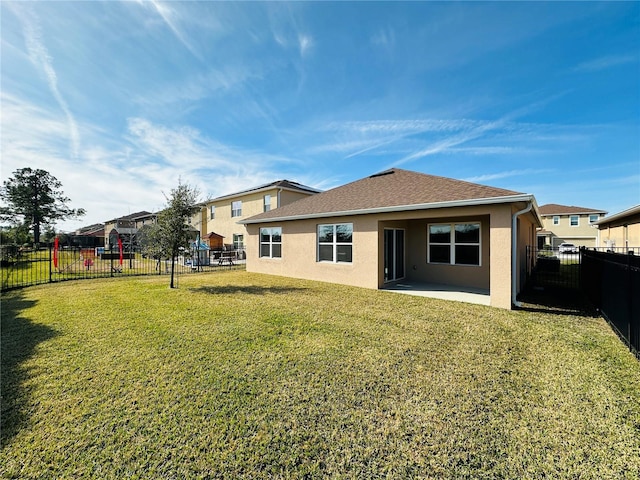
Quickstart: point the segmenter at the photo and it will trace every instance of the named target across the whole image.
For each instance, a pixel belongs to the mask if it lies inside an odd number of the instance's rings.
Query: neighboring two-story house
[[[599,243],[598,247],[604,247],[618,251],[633,251],[637,254],[640,254],[640,205],[636,205],[628,209],[600,220],[597,224],[600,234]]]
[[[294,202],[305,197],[319,193],[317,189],[287,180],[281,180],[259,186],[246,190],[210,199],[200,204],[201,211],[192,218],[191,225],[199,231],[202,240],[209,243],[211,249],[216,250],[223,246],[228,250],[244,251],[247,228],[238,222],[244,219]]]
[[[598,243],[598,230],[595,224],[606,216],[606,211],[575,206],[569,206],[554,204],[549,204],[538,207],[543,223],[543,229],[537,232],[538,248],[550,247],[555,249],[562,243],[571,243],[579,247],[596,247]]]
[[[109,220],[104,223],[104,233],[105,239],[104,246],[108,249],[117,247],[117,238],[119,236],[126,250],[136,245],[135,237],[136,233],[144,224],[148,223],[155,222],[156,215],[146,211],[141,211],[125,216]]]

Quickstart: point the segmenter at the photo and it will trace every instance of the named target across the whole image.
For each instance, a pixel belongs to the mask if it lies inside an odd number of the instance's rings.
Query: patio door
[[[405,233],[404,229],[384,229],[384,281],[387,282],[398,280],[404,278],[405,274],[404,247],[404,241]]]

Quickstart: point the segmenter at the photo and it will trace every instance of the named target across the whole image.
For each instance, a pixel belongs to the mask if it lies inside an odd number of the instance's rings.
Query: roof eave
[[[628,216],[640,213],[640,205],[636,205],[628,209],[615,214],[608,217],[604,217],[604,218],[598,221],[592,224],[598,226],[616,221],[627,216]]]
[[[274,185],[269,185],[271,186],[267,186],[241,192],[238,192],[214,198],[204,201],[197,205],[205,206],[211,203],[230,199],[239,197],[243,197],[250,194],[258,193],[273,190],[283,190],[312,195],[323,192],[321,190],[311,189],[305,189]]]
[[[435,202],[423,204],[402,205],[364,209],[350,210],[320,213],[314,213],[298,215],[266,218],[253,220],[250,218],[237,222],[244,225],[287,221],[325,218],[371,214],[387,213],[445,208],[462,207],[480,205],[485,205],[533,201],[537,211],[537,207],[534,196],[530,194],[520,194],[507,196],[439,202]]]

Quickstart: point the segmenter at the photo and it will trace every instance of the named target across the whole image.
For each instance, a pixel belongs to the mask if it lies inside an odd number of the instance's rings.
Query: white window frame
[[[560,216],[556,215],[554,216],[553,217],[553,225],[556,226],[560,224]]]
[[[242,202],[243,201],[240,200],[236,201],[232,201],[231,204],[231,217],[237,217],[242,216]]]
[[[336,224],[321,224],[317,225],[316,257],[316,261],[321,263],[348,264],[353,264],[353,236],[354,232],[353,227],[353,223],[338,223]],[[351,233],[351,242],[338,242],[337,237],[337,226],[349,226]],[[351,247],[351,261],[338,261],[338,246],[347,246]],[[333,230],[331,242],[320,242],[320,229],[324,227],[332,227]],[[320,246],[332,246],[332,260],[320,259]]]
[[[267,258],[278,259],[282,258],[282,227],[264,227],[260,228],[259,235],[259,258]],[[280,255],[276,256],[273,255],[273,245],[280,245]],[[273,241],[273,230],[278,230],[279,232],[280,242]],[[263,255],[262,247],[268,244],[269,250],[269,255]],[[264,231],[268,231],[269,241],[263,241],[263,240]]]
[[[466,222],[438,223],[427,224],[427,263],[437,265],[449,265],[463,267],[482,267],[482,223],[478,221],[470,221]],[[455,229],[456,225],[477,225],[479,230],[478,233],[478,242],[469,243],[465,242],[457,243],[455,239]],[[478,264],[468,264],[456,263],[456,246],[473,246],[478,248]],[[430,226],[446,226],[450,227],[450,242],[430,242]],[[449,246],[450,250],[449,259],[449,263],[431,261],[431,245],[438,246]]]
[[[233,244],[234,250],[243,250],[244,248],[244,235],[242,234],[233,234]]]
[[[263,200],[263,211],[266,212],[270,211],[271,209],[271,195],[267,194],[268,195],[264,195]]]
[[[569,220],[570,220],[569,223],[571,227],[579,227],[580,225],[580,216],[578,215],[570,215]],[[573,220],[575,217],[576,221],[575,225],[573,224]]]
[[[215,205],[211,205],[210,208],[209,215],[210,213],[210,220],[216,219],[215,218]]]

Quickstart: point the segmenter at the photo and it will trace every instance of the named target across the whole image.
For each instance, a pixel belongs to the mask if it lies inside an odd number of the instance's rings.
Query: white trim
[[[353,264],[353,233],[354,235],[353,223],[349,222],[339,222],[341,223],[325,224],[320,224],[316,225],[316,262],[319,263],[346,264]],[[350,226],[351,230],[351,242],[348,243],[344,242],[339,243],[337,240],[337,226],[342,225]],[[333,227],[332,242],[320,242],[320,227],[324,226],[329,226]],[[338,261],[338,246],[351,246],[351,261]],[[320,245],[332,247],[332,260],[324,260],[320,259]]]
[[[427,223],[427,264],[436,265],[445,265],[461,267],[482,267],[482,222],[478,220],[478,221],[455,222],[443,223]],[[469,224],[478,225],[479,229],[479,238],[477,243],[456,243],[455,236],[456,231],[455,228],[458,225],[467,225]],[[455,246],[478,246],[478,264],[468,264],[456,263]],[[429,226],[440,226],[438,225],[451,227],[450,234],[450,242],[444,243],[433,243],[429,241],[430,230]],[[444,262],[432,262],[430,247],[431,245],[450,246],[450,261],[446,263]]]
[[[387,213],[445,208],[462,207],[481,205],[488,205],[521,202],[535,202],[533,195],[529,194],[517,194],[519,195],[462,200],[405,205],[371,208],[365,209],[349,210],[330,212],[324,212],[258,219],[252,220],[251,218],[243,220],[237,223],[246,224],[255,224],[271,222],[277,222],[297,220],[327,218],[368,214]],[[536,207],[536,217],[541,225],[542,223]]]

